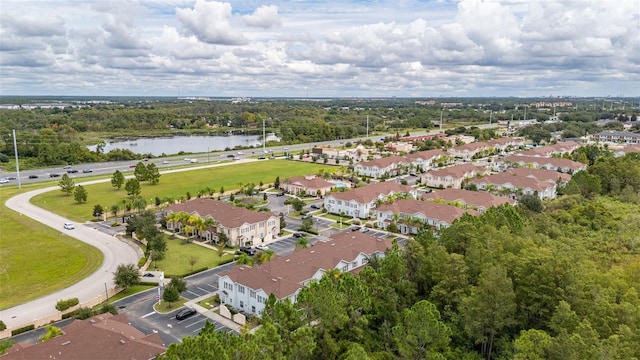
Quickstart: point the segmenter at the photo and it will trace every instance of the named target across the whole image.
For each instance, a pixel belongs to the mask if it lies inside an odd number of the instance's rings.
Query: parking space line
[[[189,290],[187,290],[187,292],[197,297],[201,296],[202,295],[193,292]]]
[[[201,290],[206,293],[210,292],[209,291],[200,287],[197,287],[197,289]]]
[[[185,326],[185,328],[189,328],[190,327],[198,324],[203,322],[207,320],[207,318],[206,317],[202,317],[204,318],[195,322]]]
[[[156,314],[156,312],[154,311],[152,312],[151,312],[142,316],[141,317],[141,318],[145,318],[150,316],[154,314]]]

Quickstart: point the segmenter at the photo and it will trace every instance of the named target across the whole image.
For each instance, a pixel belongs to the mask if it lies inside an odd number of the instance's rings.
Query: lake
[[[261,140],[261,136],[255,135],[206,136],[195,136],[156,137],[154,138],[144,138],[122,141],[107,141],[103,151],[106,153],[114,149],[127,149],[139,154],[151,154],[155,156],[170,155],[176,154],[180,152],[195,153],[201,153],[213,151],[221,151],[227,148],[232,149],[237,146],[248,147],[259,147],[262,145]],[[87,147],[92,151],[95,151],[96,145]],[[266,136],[269,141],[275,140],[271,136]]]

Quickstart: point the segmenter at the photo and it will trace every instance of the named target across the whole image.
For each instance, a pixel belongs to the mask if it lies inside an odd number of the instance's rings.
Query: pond
[[[238,146],[241,147],[262,147],[261,136],[255,135],[204,136],[201,135],[193,136],[158,137],[152,138],[142,138],[131,140],[106,142],[103,152],[108,152],[114,149],[126,149],[139,154],[151,154],[155,156],[170,155],[177,154],[181,152],[190,153],[200,153],[225,150],[226,148],[233,149]],[[95,151],[97,145],[93,145],[88,147],[91,151]],[[274,140],[271,136],[267,136],[268,141]]]

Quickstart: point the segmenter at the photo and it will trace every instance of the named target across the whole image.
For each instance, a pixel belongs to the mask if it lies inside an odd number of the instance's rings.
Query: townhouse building
[[[476,142],[449,148],[447,151],[448,153],[457,158],[460,158],[466,160],[471,160],[475,155],[488,150],[491,148],[489,144],[485,142]]]
[[[383,204],[374,210],[374,214],[378,228],[385,229],[394,222],[400,233],[405,234],[417,234],[420,229],[425,225],[431,226],[437,229],[449,227],[454,221],[466,213],[473,215],[480,214],[474,210],[464,209],[449,205],[432,202],[413,199],[403,199],[390,204]]]
[[[342,272],[357,272],[367,264],[369,259],[373,257],[383,257],[386,250],[392,246],[392,241],[388,239],[380,239],[364,233],[350,231],[333,234],[327,242],[316,242],[312,247],[294,250],[292,254],[282,257],[276,256],[266,263],[252,267],[245,265],[239,265],[227,271],[220,273],[218,277],[218,286],[221,303],[236,309],[248,315],[261,316],[268,298],[272,294],[279,300],[288,299],[293,302],[297,301],[297,296],[301,289],[313,281],[321,279],[327,271],[336,269]]]
[[[206,198],[200,198],[169,206],[164,211],[165,217],[170,218],[170,214],[184,212],[204,219],[211,218],[215,224],[201,231],[197,229],[197,236],[212,242],[218,242],[220,234],[226,234],[227,246],[251,246],[274,241],[280,231],[280,222],[278,217],[270,212],[259,212],[236,206],[217,200]],[[167,226],[168,230],[181,231],[185,224],[177,220],[171,221],[167,220]]]
[[[421,183],[434,188],[449,188],[460,189],[464,181],[479,175],[485,175],[489,174],[489,170],[485,167],[474,165],[470,163],[465,163],[467,164],[456,165],[429,171],[421,175]]]
[[[573,178],[570,174],[553,170],[518,167],[519,168],[510,168],[505,172],[519,176],[528,177],[540,180],[554,183],[565,184]]]
[[[586,164],[562,158],[547,158],[531,156],[513,155],[498,159],[494,163],[494,171],[503,171],[510,167],[524,167],[559,171],[571,174],[581,170],[586,170]]]
[[[365,161],[355,164],[354,168],[354,172],[360,175],[375,178],[390,177],[398,174],[399,166],[402,165],[408,166],[408,162],[406,158],[402,156],[390,156],[369,161]]]
[[[611,131],[603,131],[599,133],[592,135],[592,140],[600,142],[622,143],[631,144],[640,144],[640,133],[636,133],[621,131]]]
[[[402,185],[392,182],[380,182],[374,184],[352,189],[345,192],[336,192],[328,194],[324,199],[324,207],[329,213],[338,214],[344,213],[347,216],[365,219],[371,215],[371,210],[375,208],[377,204],[390,198],[397,196],[405,196],[413,198],[417,198],[417,190],[410,186]]]
[[[408,159],[410,170],[415,170],[419,169],[423,171],[437,167],[437,162],[438,162],[449,157],[448,153],[440,149],[431,149],[410,154],[406,155],[407,160]]]
[[[281,184],[281,188],[288,193],[299,195],[300,194],[304,194],[312,196],[323,196],[331,191],[335,186],[335,184],[329,182],[315,175],[308,175],[304,176],[297,176],[284,180]]]
[[[451,188],[432,191],[431,193],[426,193],[421,196],[423,200],[439,202],[444,202],[450,205],[458,206],[464,209],[471,209],[476,210],[481,213],[492,207],[503,205],[503,204],[516,205],[518,201],[510,198],[497,196],[487,192],[466,190],[464,189],[455,189]]]
[[[556,198],[557,187],[555,183],[540,180],[529,177],[506,173],[497,173],[481,178],[472,179],[471,182],[475,184],[479,190],[483,190],[502,195],[512,198],[516,198],[518,194],[531,195],[536,195],[543,200]]]

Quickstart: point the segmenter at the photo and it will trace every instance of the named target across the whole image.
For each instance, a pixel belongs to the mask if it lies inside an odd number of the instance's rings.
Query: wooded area
[[[303,290],[296,304],[270,299],[262,319],[262,327],[253,334],[245,333],[239,336],[215,331],[208,325],[200,335],[170,346],[163,359],[285,359],[593,359],[640,359],[640,176],[640,157],[637,153],[614,159],[604,151],[583,176],[577,176],[567,185],[568,189],[588,188],[545,203],[542,213],[507,205],[491,209],[481,216],[465,216],[438,234],[426,229],[403,247],[392,248],[383,259],[374,259],[357,275],[332,270],[320,281]]]

